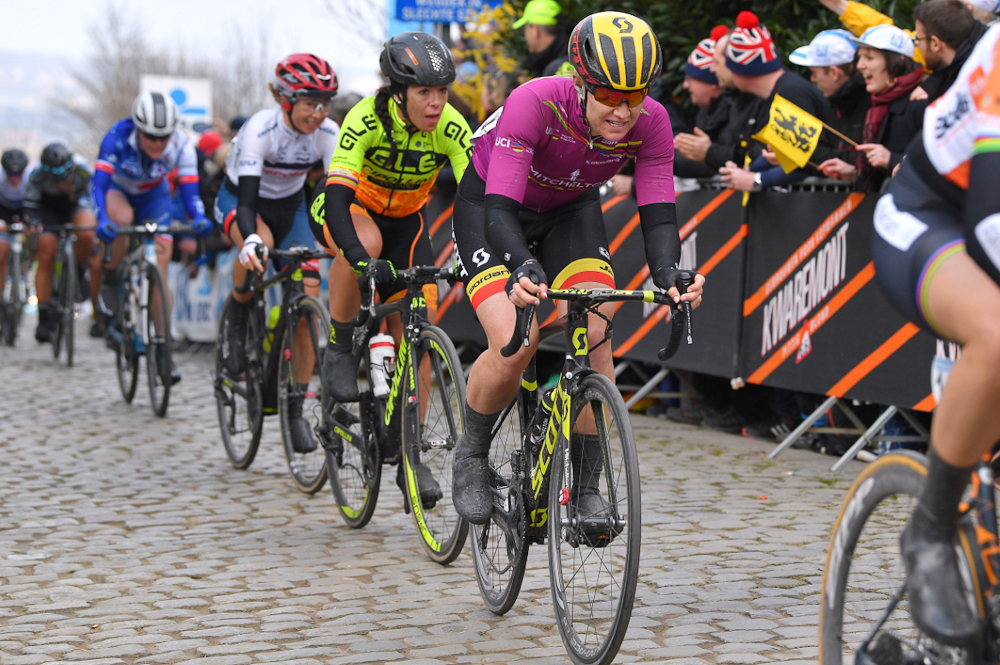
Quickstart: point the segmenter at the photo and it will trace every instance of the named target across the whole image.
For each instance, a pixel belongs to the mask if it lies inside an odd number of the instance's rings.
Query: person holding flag
[[[829,159],[820,164],[820,170],[828,177],[853,181],[858,192],[878,192],[902,159],[906,147],[922,128],[924,111],[928,104],[927,100],[911,100],[911,93],[923,80],[923,70],[913,59],[914,43],[903,30],[891,25],[879,25],[868,29],[861,37],[853,40],[859,45],[857,68],[864,78],[866,89],[871,95],[871,106],[866,114],[862,142],[857,147],[857,160],[851,164],[839,158]]]
[[[761,157],[748,165],[739,165],[731,161],[718,170],[723,179],[731,188],[746,192],[787,184],[806,177],[807,173],[800,168],[785,172],[794,161],[799,168],[810,161],[818,165],[813,155],[819,145],[825,158],[832,150],[822,132],[816,129],[834,120],[835,115],[830,104],[817,88],[800,75],[784,68],[776,46],[768,30],[751,11],[743,11],[737,17],[736,26],[730,34],[725,56],[726,66],[730,70],[735,88],[765,100],[756,119],[756,126],[765,127],[776,117],[775,126],[784,126],[785,131],[779,134],[781,145],[771,145],[784,161],[785,169]],[[783,107],[786,112],[794,107],[795,121],[788,115],[778,118],[772,107],[778,95],[792,105]],[[798,163],[802,154],[807,154],[806,160]]]

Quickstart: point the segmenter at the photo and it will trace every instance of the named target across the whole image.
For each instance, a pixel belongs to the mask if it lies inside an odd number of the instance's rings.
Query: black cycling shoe
[[[434,507],[443,496],[440,486],[434,477],[429,467],[421,462],[416,462],[412,467],[416,475],[418,486],[420,490],[420,498],[422,509],[428,510]],[[398,466],[396,482],[401,491],[406,495],[406,487],[404,477],[404,463],[401,462]],[[409,504],[405,503],[406,512],[409,512]]]
[[[51,303],[47,302],[38,305],[38,323],[35,332],[35,338],[38,343],[50,343],[53,337],[54,309]]]
[[[225,370],[233,377],[238,377],[246,371],[245,343],[249,310],[249,305],[233,300],[227,309],[226,314],[220,323],[222,327],[220,332],[222,363]]]
[[[459,439],[455,449],[453,460],[453,478],[452,485],[453,503],[458,514],[472,524],[481,525],[489,521],[493,508],[493,494],[490,483],[492,474],[489,464],[489,442],[484,449],[469,443],[464,433]]]
[[[611,523],[612,512],[609,503],[601,496],[596,488],[587,488],[580,491],[574,500],[577,518],[581,524],[580,531],[586,543],[592,547],[602,547],[608,544],[621,533],[621,526]]]
[[[89,332],[89,336],[92,338],[102,338],[105,336],[107,327],[106,324],[106,317],[99,314],[94,317]]]
[[[316,450],[318,445],[313,435],[311,423],[299,415],[298,417],[290,417],[290,428],[292,447],[295,452],[299,454],[304,454],[312,452]]]
[[[335,349],[331,344],[325,348],[321,374],[323,390],[337,402],[355,402],[359,400],[359,395],[356,377],[356,370],[353,355],[350,351],[343,351]]]
[[[900,540],[900,544],[907,575],[907,585],[911,617],[921,630],[940,643],[952,646],[969,647],[975,644],[981,632],[981,627],[965,593],[954,542],[950,540],[941,541],[929,538],[921,533],[921,520],[916,513],[904,530]]]
[[[182,374],[180,368],[176,365],[172,363],[170,374],[170,379],[171,385],[175,385],[182,380]]]

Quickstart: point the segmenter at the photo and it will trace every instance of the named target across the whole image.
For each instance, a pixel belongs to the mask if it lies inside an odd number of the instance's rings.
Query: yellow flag
[[[784,171],[788,173],[796,168],[805,166],[815,151],[823,128],[823,122],[779,95],[775,95],[770,109],[769,118],[766,126],[752,137],[771,147]]]

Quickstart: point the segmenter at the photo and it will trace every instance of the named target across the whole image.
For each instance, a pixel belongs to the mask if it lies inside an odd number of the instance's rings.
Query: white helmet
[[[149,135],[162,137],[171,135],[177,126],[179,118],[179,113],[176,105],[170,97],[157,92],[144,92],[137,97],[133,103],[132,110],[132,116],[136,129]]]

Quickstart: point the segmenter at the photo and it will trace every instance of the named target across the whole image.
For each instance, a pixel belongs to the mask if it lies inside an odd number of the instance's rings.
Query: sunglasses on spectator
[[[158,136],[150,134],[146,132],[141,132],[147,141],[156,143],[169,141],[171,135],[162,136]]]
[[[611,108],[617,108],[624,100],[630,108],[634,108],[640,105],[647,96],[649,89],[648,87],[637,90],[626,91],[603,87],[595,86],[590,90],[596,101]]]

